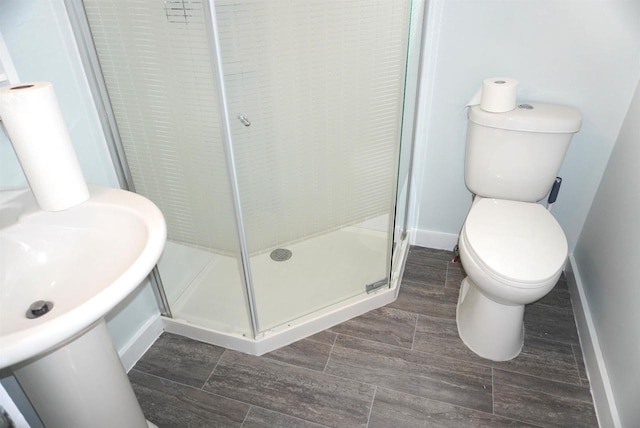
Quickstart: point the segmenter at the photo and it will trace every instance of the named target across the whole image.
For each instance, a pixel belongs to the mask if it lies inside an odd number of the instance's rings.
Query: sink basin
[[[155,205],[143,197],[124,190],[92,186],[89,200],[65,211],[53,212],[41,211],[30,190],[8,191],[0,192],[0,369],[34,358],[77,336],[100,319],[138,287],[156,263],[163,249],[166,238],[166,227],[162,214]],[[27,318],[26,314],[31,304],[40,300],[54,303],[48,312],[34,319]]]

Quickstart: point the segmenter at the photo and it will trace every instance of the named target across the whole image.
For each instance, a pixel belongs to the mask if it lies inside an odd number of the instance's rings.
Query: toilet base
[[[486,297],[467,276],[462,282],[456,312],[456,319],[459,336],[468,348],[481,357],[495,361],[506,361],[514,358],[521,352],[524,339],[524,326],[523,321],[524,305],[507,305],[496,302]]]

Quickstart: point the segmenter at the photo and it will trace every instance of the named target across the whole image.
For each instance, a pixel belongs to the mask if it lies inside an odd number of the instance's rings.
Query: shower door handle
[[[240,121],[245,127],[249,127],[251,124],[251,123],[244,115],[240,114],[237,117]]]

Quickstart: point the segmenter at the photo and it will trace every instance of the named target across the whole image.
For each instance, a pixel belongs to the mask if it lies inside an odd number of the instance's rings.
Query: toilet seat
[[[535,288],[555,277],[562,269],[566,260],[568,248],[566,238],[560,226],[552,215],[541,204],[495,199],[482,199],[473,204],[465,223],[462,234],[468,251],[478,265],[488,274],[506,285],[521,288]]]

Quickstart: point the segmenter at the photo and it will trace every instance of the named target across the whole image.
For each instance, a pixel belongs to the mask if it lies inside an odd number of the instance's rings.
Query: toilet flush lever
[[[240,121],[245,127],[249,127],[251,124],[250,120],[243,115],[241,114],[240,113],[237,117]]]
[[[562,182],[562,178],[560,177],[556,177],[549,195],[547,202],[547,209],[550,211],[557,198],[560,188]]]

